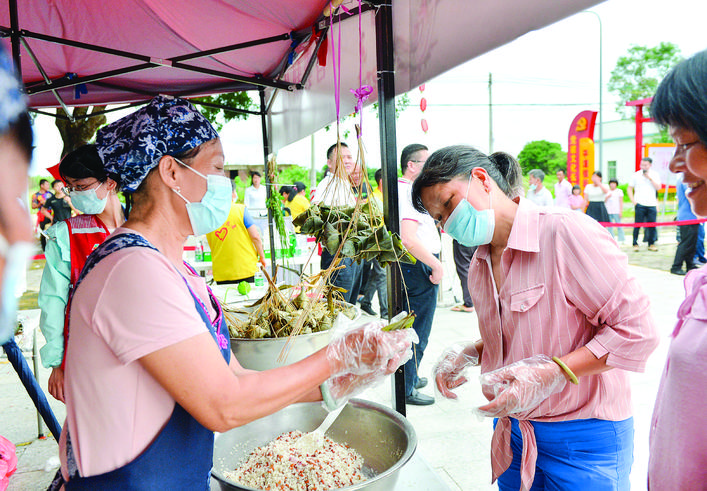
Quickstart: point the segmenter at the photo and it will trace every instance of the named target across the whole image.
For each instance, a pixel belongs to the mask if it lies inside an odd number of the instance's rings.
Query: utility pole
[[[488,100],[489,100],[488,104],[489,124],[489,146],[488,153],[491,154],[493,153],[493,121],[492,98],[492,75],[493,74],[489,73],[488,84]]]
[[[598,157],[599,155],[598,164],[599,170],[602,170],[603,163],[603,146],[604,142],[603,135],[603,31],[601,18],[597,12],[588,10],[582,12],[593,14],[597,18],[599,30],[599,99],[599,148]]]

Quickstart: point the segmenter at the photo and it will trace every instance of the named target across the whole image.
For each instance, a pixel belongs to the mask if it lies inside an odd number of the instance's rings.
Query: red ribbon
[[[698,219],[694,219],[678,221],[664,222],[655,222],[633,223],[623,223],[603,222],[599,222],[602,226],[607,227],[638,227],[636,228],[645,227],[674,226],[687,225],[698,224],[702,223],[707,222],[707,218],[702,218]]]

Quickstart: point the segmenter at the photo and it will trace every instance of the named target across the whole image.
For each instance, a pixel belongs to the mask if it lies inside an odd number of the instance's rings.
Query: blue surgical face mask
[[[529,191],[535,192],[534,191],[536,190],[537,186],[536,184],[530,184],[529,187]]]
[[[495,218],[493,209],[491,207],[491,197],[489,192],[489,209],[477,211],[466,199],[471,181],[471,177],[464,197],[457,205],[450,215],[444,225],[444,231],[461,244],[468,247],[477,246],[490,243],[493,237],[495,226]]]
[[[17,291],[18,280],[25,272],[27,266],[27,262],[33,251],[33,245],[28,242],[18,242],[9,244],[4,236],[0,235],[0,256],[4,257],[5,262],[2,274],[2,281],[0,295],[0,344],[3,344],[14,336],[17,324],[17,316],[18,296],[21,292]]]
[[[105,183],[101,183],[95,188],[79,191],[72,191],[70,194],[71,201],[75,208],[86,214],[95,215],[102,213],[105,209],[107,203],[108,195],[107,195],[102,199],[98,198],[96,191]]]
[[[192,228],[193,234],[197,236],[209,233],[220,227],[227,219],[231,208],[232,190],[230,179],[224,176],[212,175],[214,174],[205,175],[186,165],[178,159],[174,159],[179,163],[201,177],[207,180],[207,191],[199,202],[189,202],[180,192],[175,189],[172,190],[181,197],[186,203],[186,207]]]

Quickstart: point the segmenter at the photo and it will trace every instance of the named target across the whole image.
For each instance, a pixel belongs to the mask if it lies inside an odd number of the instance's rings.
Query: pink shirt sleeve
[[[585,315],[590,323],[598,328],[596,335],[585,345],[598,359],[608,353],[607,365],[631,371],[643,371],[649,354],[657,347],[658,341],[656,326],[651,314],[648,297],[643,293],[637,280],[628,274],[626,256],[617,248],[610,235],[582,215],[564,219],[578,219],[584,222],[580,227],[558,226],[556,230],[558,247],[557,258],[561,276],[564,280],[567,299]]]

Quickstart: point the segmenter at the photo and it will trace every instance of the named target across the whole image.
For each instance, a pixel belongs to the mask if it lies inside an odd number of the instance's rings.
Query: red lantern
[[[425,89],[425,84],[423,84],[419,86],[419,89],[422,93]]]
[[[428,124],[426,120],[427,119],[422,119],[421,122],[421,127],[424,133],[427,133],[429,128],[428,129]]]
[[[420,101],[420,108],[423,113],[426,110],[427,106],[427,102],[425,98],[423,96]]]

